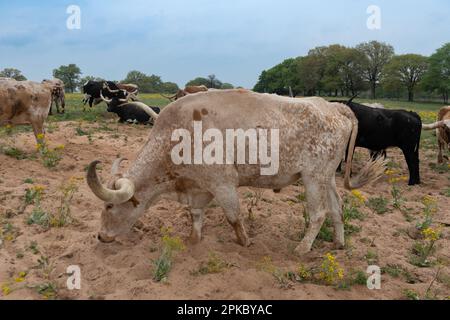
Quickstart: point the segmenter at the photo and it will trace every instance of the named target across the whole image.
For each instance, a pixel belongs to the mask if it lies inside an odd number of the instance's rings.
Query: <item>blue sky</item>
[[[408,1],[370,0],[310,1],[296,0],[183,0],[95,0],[90,1],[62,0],[0,0],[0,68],[13,67],[20,69],[29,79],[38,81],[50,77],[53,69],[63,64],[76,63],[86,75],[92,75],[113,80],[122,80],[130,69],[160,75],[164,81],[173,81],[181,86],[194,77],[214,74],[223,81],[246,87],[253,87],[262,69],[267,69],[287,58],[306,54],[311,47],[336,43],[352,46],[364,41],[375,40],[385,41],[393,45],[398,53],[417,53],[429,55],[445,43],[450,41],[450,26],[448,18],[450,4],[449,0]],[[370,30],[365,26],[368,15],[365,11],[369,5],[377,5],[381,8],[382,30]],[[78,5],[81,9],[81,30],[67,30],[66,23],[68,16],[66,10],[69,5]]]

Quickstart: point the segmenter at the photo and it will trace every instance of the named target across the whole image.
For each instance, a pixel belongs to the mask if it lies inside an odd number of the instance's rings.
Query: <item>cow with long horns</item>
[[[119,88],[119,87],[115,82],[109,81],[95,81],[89,80],[83,87],[84,98],[83,101],[83,110],[85,110],[85,105],[89,102],[90,107],[97,105],[103,101],[101,94],[107,98],[112,98],[118,95],[122,98],[128,97],[134,100],[137,99],[136,95],[139,89],[135,88],[134,91],[128,92],[127,90]]]
[[[105,98],[101,93],[102,100],[105,101],[108,106],[107,111],[109,112],[116,113],[119,117],[119,122],[122,123],[128,122],[153,125],[154,122],[157,118],[160,112],[160,108],[156,107],[152,107],[148,106],[142,102],[137,101],[129,102],[130,98],[120,98],[119,96],[115,96],[110,99]]]
[[[201,94],[191,95],[177,101],[164,108],[157,120],[148,141],[131,164],[127,172],[121,175],[118,170],[121,159],[114,163],[110,182],[107,187],[101,183],[96,171],[97,161],[92,162],[88,167],[87,182],[93,193],[105,203],[101,218],[101,228],[98,237],[102,242],[111,242],[129,232],[134,224],[161,195],[174,192],[180,202],[190,205],[193,224],[191,239],[193,243],[200,242],[204,210],[213,198],[222,207],[228,221],[235,231],[239,245],[248,246],[250,242],[239,214],[240,206],[237,187],[246,186],[273,189],[280,189],[302,179],[306,189],[310,223],[303,239],[296,249],[299,254],[309,251],[327,215],[331,215],[334,225],[336,246],[344,247],[344,228],[341,199],[336,188],[335,172],[349,143],[350,147],[345,173],[344,184],[347,189],[358,188],[381,177],[384,171],[384,160],[378,159],[370,162],[354,177],[350,178],[353,149],[358,132],[358,121],[349,108],[342,104],[330,103],[320,98],[295,99],[240,90],[219,90]],[[191,147],[203,147],[216,159],[212,162],[192,162]],[[261,173],[271,164],[266,162],[269,153],[277,162],[276,171],[266,175]],[[246,159],[258,149],[247,148],[246,140],[259,147],[259,155],[254,162]],[[236,138],[236,132],[251,136],[256,140]],[[203,143],[196,140],[203,132],[206,137]],[[233,131],[225,146],[222,138]],[[187,149],[179,150],[180,142]],[[214,145],[214,153],[207,142]]]

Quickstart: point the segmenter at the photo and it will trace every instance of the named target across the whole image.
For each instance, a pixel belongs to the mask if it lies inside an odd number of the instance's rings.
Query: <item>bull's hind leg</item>
[[[328,189],[328,199],[329,203],[330,215],[332,219],[334,227],[334,241],[336,248],[341,249],[345,246],[344,227],[343,215],[342,210],[342,201],[336,187],[335,178],[333,176],[330,187]]]
[[[212,199],[212,195],[209,193],[197,193],[190,198],[190,202],[189,204],[191,208],[190,212],[192,220],[192,229],[190,237],[190,241],[192,244],[196,244],[201,241],[202,234],[202,230],[204,214],[205,207],[209,204]]]
[[[239,244],[243,246],[250,246],[250,241],[245,230],[244,226],[240,217],[240,206],[237,188],[233,186],[222,186],[214,189],[214,194],[215,198],[218,203],[223,209],[225,214],[228,221],[235,231],[237,238]]]
[[[438,164],[442,164],[444,161],[443,152],[444,146],[443,142],[439,138],[439,131],[438,134]]]
[[[328,209],[328,199],[329,179],[326,180],[322,177],[316,176],[312,174],[302,174],[302,178],[306,189],[307,207],[310,222],[304,237],[295,250],[296,254],[304,254],[310,251],[314,241],[316,238],[325,220]]]

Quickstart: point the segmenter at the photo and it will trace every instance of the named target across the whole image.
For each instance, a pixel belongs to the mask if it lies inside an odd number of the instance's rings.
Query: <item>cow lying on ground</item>
[[[112,179],[106,188],[101,184],[96,172],[97,160],[88,166],[87,181],[93,193],[105,203],[101,218],[100,241],[112,242],[119,236],[128,233],[137,220],[162,194],[175,193],[180,201],[190,206],[193,223],[191,239],[194,243],[200,241],[204,210],[213,198],[221,206],[241,245],[248,246],[250,242],[239,214],[238,187],[243,186],[274,189],[281,189],[302,178],[306,190],[310,223],[303,239],[296,249],[297,254],[309,251],[327,215],[331,215],[335,230],[334,241],[339,248],[344,246],[344,229],[341,200],[336,187],[335,172],[349,143],[350,145],[344,180],[346,189],[358,188],[379,178],[384,173],[384,160],[379,159],[368,162],[358,175],[350,178],[353,150],[358,132],[358,122],[351,110],[343,104],[330,103],[320,98],[295,99],[240,90],[220,90],[198,95],[190,95],[164,108],[156,122],[149,139],[125,174],[119,174],[117,170],[121,159],[113,164]],[[215,161],[206,163],[201,161],[191,165],[191,140],[194,136],[194,145],[199,133],[194,129],[203,126],[205,153],[214,136],[214,152],[209,148],[210,156],[214,153]],[[251,164],[247,161],[251,154],[256,156],[255,148],[246,156],[246,139],[235,139],[235,134],[254,136],[253,142],[259,145],[260,157]],[[231,137],[226,152],[223,138],[231,131]],[[271,175],[263,175],[264,170],[275,167],[279,169]],[[269,140],[273,163],[267,162]],[[186,149],[177,149],[182,142],[186,143]],[[178,163],[178,157],[183,157],[183,161]],[[194,156],[198,153],[194,146]]]
[[[383,153],[383,150],[392,147],[397,147],[401,149],[406,160],[409,170],[409,185],[413,185],[420,184],[419,159],[419,150],[422,125],[421,118],[417,113],[403,110],[395,110],[375,108],[356,103],[351,100],[349,101],[334,101],[347,104],[355,114],[359,124],[358,136],[356,142],[356,147],[366,148],[370,150],[373,158]]]
[[[97,105],[103,101],[100,95],[102,94],[106,98],[110,99],[118,95],[122,98],[130,97],[133,101],[137,98],[135,96],[139,90],[136,87],[134,91],[130,92],[124,89],[120,89],[117,84],[111,81],[95,81],[89,80],[83,87],[83,92],[85,96],[83,100],[83,107],[85,108],[86,103],[89,102],[90,107]]]
[[[162,94],[161,95],[166,98],[168,99],[172,102],[177,100],[189,94],[192,94],[200,92],[207,92],[208,90],[208,88],[206,86],[202,85],[200,86],[186,86],[185,89],[181,90],[181,89],[173,96],[169,97]]]
[[[123,123],[127,122],[153,125],[154,121],[157,117],[160,112],[160,108],[156,107],[150,107],[141,102],[128,102],[128,99],[121,99],[117,97],[113,97],[112,99],[107,99],[101,95],[101,98],[106,102],[108,106],[107,111],[109,112],[116,113],[119,117],[119,122]]]
[[[2,80],[0,83],[0,125],[24,125],[31,124],[37,141],[39,142],[39,136],[44,134],[44,123],[48,116],[52,100],[52,95],[53,85],[46,83],[42,84],[29,81]]]
[[[52,115],[52,110],[53,104],[54,102],[58,113],[65,113],[65,96],[64,83],[62,80],[58,79],[54,78],[56,79],[50,80],[45,79],[41,82],[44,84],[48,84],[52,86],[52,101],[50,109],[49,114]],[[61,112],[59,107],[61,103]]]

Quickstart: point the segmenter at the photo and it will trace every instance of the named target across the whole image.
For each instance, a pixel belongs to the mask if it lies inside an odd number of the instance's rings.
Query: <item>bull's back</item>
[[[51,90],[44,85],[43,85],[29,81],[18,82],[20,81],[13,81],[0,84],[0,121],[2,122],[9,121],[13,123],[29,122],[31,117],[41,117],[47,115],[49,110],[51,101]]]
[[[177,129],[187,129],[193,137],[193,121],[201,122],[203,131],[211,128],[220,130],[225,139],[227,129],[241,129],[245,131],[249,129],[267,129],[270,140],[271,131],[275,129],[279,130],[279,140],[280,162],[298,168],[299,164],[309,162],[313,159],[317,159],[317,165],[337,156],[342,156],[352,129],[351,111],[345,106],[332,104],[320,98],[309,98],[299,99],[282,97],[274,95],[262,94],[241,90],[221,90],[191,95],[169,105],[162,111],[151,134],[164,136],[170,146],[171,133]],[[281,167],[280,171],[291,171],[292,167],[286,168]]]

